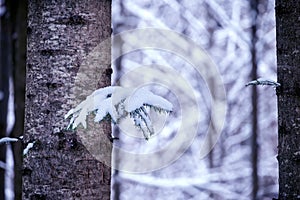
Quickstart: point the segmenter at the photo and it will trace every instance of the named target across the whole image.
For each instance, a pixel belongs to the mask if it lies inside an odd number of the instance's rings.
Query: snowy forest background
[[[127,53],[122,53],[132,44],[125,38],[114,44],[113,54],[122,55],[113,61],[113,85],[133,86],[140,86],[146,76],[148,82],[155,83],[146,86],[154,93],[162,96],[173,103],[174,111],[168,116],[152,113],[153,122],[158,133],[148,141],[144,140],[142,134],[137,130],[124,124],[113,127],[113,135],[121,139],[114,141],[113,160],[124,164],[124,158],[116,152],[118,148],[136,155],[149,155],[148,162],[139,167],[139,161],[131,163],[131,170],[113,170],[112,183],[112,200],[137,199],[214,199],[218,200],[229,199],[268,199],[275,198],[278,193],[277,132],[277,113],[276,92],[272,87],[264,86],[255,88],[251,86],[245,87],[246,83],[260,77],[276,80],[275,21],[274,0],[250,0],[246,1],[232,0],[202,0],[198,1],[182,0],[164,0],[160,1],[142,0],[112,0],[112,24],[114,38],[118,37],[122,38],[124,31],[135,30],[143,28],[154,28],[158,30],[167,30],[181,34],[188,38],[205,53],[203,58],[213,61],[212,65],[204,65],[204,67],[217,67],[222,77],[213,77],[221,82],[226,92],[226,116],[224,125],[221,133],[209,154],[203,157],[199,156],[199,152],[210,125],[214,126],[220,118],[210,115],[213,109],[211,98],[220,95],[219,87],[212,90],[214,82],[209,82],[192,68],[190,63],[178,55],[163,50],[146,48]],[[192,87],[200,113],[192,114],[187,117],[193,119],[198,117],[189,128],[185,130],[188,138],[190,132],[197,132],[195,137],[182,156],[172,162],[157,167],[144,173],[132,173],[153,163],[161,161],[157,157],[152,158],[150,154],[164,148],[178,135],[178,128],[182,125],[184,109],[190,107],[190,102],[186,101],[181,102],[175,92],[179,88],[165,87],[156,80],[161,79],[175,80],[174,86],[179,79],[167,73],[160,72],[166,76],[156,77],[154,73],[149,78],[146,70],[144,76],[132,76],[134,70],[144,69],[145,66],[149,68],[156,67],[161,70],[163,66],[169,67],[178,73]],[[6,199],[14,199],[13,184],[14,173],[12,169],[12,154],[10,145],[6,145],[7,149],[6,158]],[[24,77],[17,77],[17,84],[22,84]],[[0,1],[2,7],[0,14],[4,12],[4,1]],[[256,88],[258,93],[257,98],[253,98],[253,93]],[[23,114],[19,111],[19,115],[9,117],[23,118]],[[140,37],[134,38],[141,41],[148,39]],[[257,111],[253,111],[253,105],[257,105]],[[26,31],[26,26],[17,28]],[[183,152],[168,152],[178,155]],[[257,119],[257,130],[253,125]],[[253,140],[257,140],[257,146],[253,145]],[[17,71],[23,67],[19,63]],[[175,46],[180,44],[173,40]],[[11,133],[11,137],[19,137]],[[15,119],[16,123],[23,120]],[[20,135],[22,131],[16,130]],[[181,96],[186,97],[184,92]],[[22,151],[20,146],[18,152]]]
[[[206,83],[199,80],[199,76],[183,61],[178,56],[156,50],[139,50],[122,56],[114,62],[114,83],[119,84],[118,80],[129,71],[141,66],[154,65],[160,65],[171,66],[182,74],[190,83],[195,91],[202,112],[197,131],[197,135],[192,144],[180,158],[166,167],[149,173],[133,174],[115,170],[113,178],[113,193],[114,199],[172,199],[252,199],[253,187],[258,187],[257,199],[269,199],[275,197],[278,192],[278,172],[276,156],[277,150],[277,123],[276,94],[274,89],[270,87],[258,87],[258,99],[252,100],[252,90],[244,85],[254,78],[252,73],[253,63],[252,56],[253,34],[252,25],[255,24],[257,41],[254,49],[256,56],[257,77],[261,77],[276,80],[275,25],[274,1],[270,0],[252,1],[242,1],[234,0],[230,1],[216,0],[189,1],[169,0],[159,1],[113,0],[113,31],[115,35],[124,31],[139,28],[152,28],[169,29],[185,35],[191,39],[207,53],[219,69],[226,92],[227,111],[225,123],[220,138],[209,155],[202,159],[197,158],[200,143],[210,121],[210,107],[209,96],[213,91],[203,91]],[[159,148],[171,138],[171,134],[176,132],[177,114],[175,113],[170,123],[166,122],[166,127],[159,133],[166,136],[156,141],[162,144],[150,144],[140,140],[134,142],[118,133],[119,129],[115,129],[115,135],[121,137],[121,141],[116,141],[116,146],[135,152],[146,152],[150,149]],[[257,132],[258,156],[257,163],[253,163],[252,157],[256,150],[250,141],[254,132],[252,122],[253,117],[252,106],[254,102],[258,105],[258,128]],[[167,91],[159,92],[168,99],[172,98]],[[256,164],[258,180],[252,172]],[[257,10],[257,20],[255,20],[255,10],[253,10],[253,2]],[[123,46],[127,45],[125,39]],[[157,88],[153,88],[156,93]]]

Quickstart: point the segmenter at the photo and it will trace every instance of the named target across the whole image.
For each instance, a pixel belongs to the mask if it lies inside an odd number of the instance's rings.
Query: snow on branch
[[[23,137],[18,138],[4,137],[0,139],[0,146],[2,144],[6,144],[20,141],[22,138]]]
[[[133,119],[134,124],[141,130],[146,140],[150,138],[154,133],[154,131],[149,113],[147,111],[147,107],[154,110],[154,111],[168,113],[172,112],[172,104],[167,100],[160,96],[154,94],[150,91],[145,88],[140,88],[136,89],[130,88],[125,88],[117,86],[111,86],[102,88],[95,91],[77,106],[73,109],[72,109],[65,115],[65,119],[70,118],[70,122],[67,129],[73,129],[77,128],[81,123],[84,128],[88,127],[87,126],[86,117],[91,113],[95,114],[94,122],[100,122],[105,119],[111,119],[113,123],[117,123],[123,118],[128,116]]]
[[[260,78],[256,80],[254,80],[249,82],[245,85],[246,87],[250,85],[269,85],[275,87],[275,88],[280,86],[280,83],[276,82],[275,81],[261,78]]]

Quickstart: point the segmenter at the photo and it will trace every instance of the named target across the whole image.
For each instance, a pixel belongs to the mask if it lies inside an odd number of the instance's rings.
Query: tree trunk
[[[278,82],[282,85],[277,89],[278,101],[278,151],[279,173],[279,199],[282,200],[287,199],[291,200],[300,198],[300,44],[300,28],[299,24],[300,14],[300,5],[298,0],[276,0],[276,23],[277,45],[277,64]]]
[[[18,138],[23,134],[24,130],[24,112],[25,102],[24,104],[25,96],[25,80],[26,58],[26,44],[27,12],[27,0],[18,0],[13,2],[9,1],[10,7],[11,12],[10,13],[13,20],[13,32],[14,38],[12,46],[13,50],[13,74],[14,96],[14,106],[15,120],[14,127],[11,133],[11,137]],[[14,198],[16,200],[21,200],[22,190],[22,158],[23,160],[22,152],[23,150],[21,142],[17,142],[12,144],[14,157],[14,193],[15,191]]]
[[[252,175],[252,199],[255,200],[257,199],[257,195],[259,188],[258,164],[258,142],[257,144],[258,132],[259,128],[258,127],[258,108],[259,96],[256,87],[252,87],[252,100],[251,98],[252,104],[252,132],[250,140],[251,142],[251,153]],[[250,2],[250,6],[253,19],[252,18],[251,37],[251,53],[252,57],[251,58],[252,67],[251,74],[251,80],[255,80],[258,78],[257,73],[257,58],[256,47],[258,38],[257,37],[257,29],[258,3],[259,5],[258,0],[251,0]]]
[[[103,41],[110,38],[111,32],[111,1],[107,0],[51,0],[28,0],[28,28],[27,63],[25,121],[24,146],[33,142],[33,148],[24,156],[23,169],[23,190],[22,199],[110,199],[110,180],[111,174],[110,167],[92,156],[87,149],[80,134],[88,133],[84,130],[74,132],[66,130],[67,122],[64,117],[68,110],[76,105],[69,103],[76,98],[84,98],[94,89],[88,86],[96,84],[98,88],[110,85],[110,46],[100,53],[106,55],[105,63],[89,57],[96,47]],[[88,77],[79,83],[84,85],[81,89],[79,95],[74,94],[72,89],[76,86],[83,62],[89,74],[89,67],[96,71],[94,79]],[[109,123],[103,123],[93,130],[95,140],[102,133],[110,134],[111,128]],[[112,152],[110,144],[98,150]],[[109,141],[105,136],[101,141]],[[111,158],[109,154],[107,159]]]
[[[2,80],[0,91],[4,92],[6,98],[0,103],[1,119],[1,137],[6,136],[17,138],[23,134],[24,109],[25,75],[26,31],[26,27],[27,23],[26,19],[27,11],[27,1],[23,0],[17,1],[4,1],[1,8],[5,10],[1,15],[1,76],[0,80]],[[13,148],[14,162],[14,176],[7,176],[5,181],[9,182],[8,180],[14,181],[14,188],[9,188],[9,190],[13,190],[15,191],[14,197],[9,195],[10,191],[6,192],[7,198],[11,197],[16,200],[21,199],[21,189],[22,149],[21,141],[15,143],[11,143],[11,146],[2,145],[0,150],[3,154],[5,148]],[[7,123],[7,113],[9,89],[9,77],[13,79],[15,119],[13,130],[6,131]],[[11,187],[2,182],[1,180],[0,199],[4,199],[3,188],[6,187]],[[2,175],[3,170],[0,175],[2,180]],[[6,160],[10,159],[8,156]]]
[[[1,49],[0,62],[1,60],[0,69],[0,138],[7,136],[7,121],[8,106],[9,94],[9,78],[11,78],[11,74],[13,65],[12,60],[12,28],[10,12],[8,2],[1,2],[1,9],[0,18],[1,16],[0,25]],[[5,169],[0,167],[0,199],[5,199]],[[6,162],[6,151],[7,145],[0,145],[0,160],[4,165]]]

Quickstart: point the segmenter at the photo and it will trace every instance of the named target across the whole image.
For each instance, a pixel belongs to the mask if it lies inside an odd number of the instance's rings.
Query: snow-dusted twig
[[[23,137],[18,138],[4,137],[0,139],[0,146],[2,144],[6,144],[20,141],[22,138]]]
[[[30,142],[32,143],[28,143],[28,144],[24,150],[23,151],[23,156],[24,156],[28,153],[31,148],[33,148],[35,142]]]
[[[249,82],[245,85],[246,87],[250,85],[269,85],[275,87],[275,88],[280,86],[280,83],[276,82],[275,81],[261,78],[260,78],[256,80],[254,80]]]
[[[140,88],[136,89],[130,88],[125,88],[117,86],[111,86],[102,88],[95,91],[77,106],[69,111],[65,116],[66,119],[70,117],[70,122],[67,129],[74,129],[78,127],[81,123],[85,129],[87,127],[86,118],[88,114],[93,113],[95,114],[94,122],[100,122],[108,116],[114,123],[118,123],[122,119],[129,115],[133,119],[134,123],[143,133],[145,139],[147,139],[154,134],[154,130],[152,124],[149,114],[147,112],[146,107],[152,108],[155,111],[169,113],[172,111],[172,104],[167,100],[160,96],[154,94],[150,91],[145,88]]]

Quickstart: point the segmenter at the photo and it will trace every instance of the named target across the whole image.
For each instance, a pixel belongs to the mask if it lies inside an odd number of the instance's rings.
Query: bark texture
[[[23,167],[23,190],[22,199],[110,199],[110,180],[111,174],[109,166],[98,160],[91,154],[83,144],[81,134],[85,134],[85,131],[77,132],[65,130],[68,122],[63,117],[74,104],[70,104],[76,99],[82,100],[96,87],[102,87],[110,85],[110,45],[100,52],[105,55],[105,61],[97,59],[97,55],[90,57],[91,52],[103,41],[111,37],[111,1],[107,0],[28,0],[28,25],[27,31],[28,37],[27,54],[25,121],[24,146],[33,141],[34,147],[24,156]],[[92,136],[97,140],[106,141],[106,146],[97,146],[99,151],[103,150],[111,152],[111,145],[106,137],[98,138],[106,134],[110,134],[111,130],[110,124],[104,123],[95,128]],[[87,76],[78,83],[78,73],[84,64]],[[76,85],[76,94],[73,90]]]
[[[279,199],[281,200],[290,199],[300,199],[300,44],[300,5],[298,0],[276,0],[276,20],[277,48],[278,82],[282,85],[277,89],[278,101],[278,122],[279,128],[278,135],[278,151],[279,173]]]

